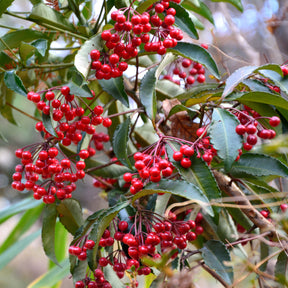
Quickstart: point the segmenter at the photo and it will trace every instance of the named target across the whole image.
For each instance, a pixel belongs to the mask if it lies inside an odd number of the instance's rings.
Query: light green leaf
[[[213,2],[226,2],[231,4],[237,8],[240,12],[243,12],[243,6],[241,2],[241,0],[210,0]]]
[[[28,95],[27,94],[27,91],[23,84],[22,80],[21,79],[16,73],[16,72],[12,70],[13,71],[6,71],[4,75],[4,81],[6,86],[13,91],[24,96]]]

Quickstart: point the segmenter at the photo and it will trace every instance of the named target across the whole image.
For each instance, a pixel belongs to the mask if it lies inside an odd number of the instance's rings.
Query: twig
[[[10,103],[6,102],[5,105],[9,106],[15,110],[28,117],[39,122],[40,120],[41,122],[41,120],[35,117],[34,117],[27,113],[21,110]]]

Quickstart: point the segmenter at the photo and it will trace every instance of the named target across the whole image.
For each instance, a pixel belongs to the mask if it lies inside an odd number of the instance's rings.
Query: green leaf
[[[194,24],[191,19],[189,14],[182,6],[177,4],[173,2],[171,2],[169,6],[172,8],[174,8],[176,11],[175,19],[175,23],[181,30],[194,39],[198,39],[199,37],[196,29],[195,28]]]
[[[113,288],[123,288],[127,287],[120,281],[119,282],[119,278],[116,273],[113,269],[111,265],[109,265],[103,268],[104,272],[105,279],[107,279]]]
[[[57,205],[57,211],[59,215],[59,219],[60,221],[71,234],[74,235],[79,228],[83,223],[83,215],[82,210],[80,204],[77,200],[73,199],[65,199],[64,201],[63,199],[59,205]]]
[[[23,42],[22,41],[19,47],[19,53],[22,61],[26,62],[27,60],[28,59],[35,53],[36,49],[35,47],[30,44]]]
[[[12,245],[19,240],[19,237],[29,230],[30,227],[38,220],[41,213],[43,209],[44,205],[41,203],[42,204],[32,209],[28,209],[23,215],[9,235],[1,245],[0,248],[0,254],[4,252],[6,250]]]
[[[136,8],[136,11],[141,14],[146,11],[148,7],[149,7],[155,3],[159,1],[157,0],[145,0],[147,1],[142,1],[140,5]]]
[[[239,153],[238,150],[242,148],[242,137],[235,132],[236,127],[239,123],[237,118],[232,114],[223,109],[217,108],[213,110],[212,119],[212,124],[209,129],[209,134],[211,138],[211,142],[213,146],[217,151],[217,155],[224,161],[224,167],[226,171],[229,171],[231,167]]]
[[[181,94],[185,91],[183,88],[169,80],[162,79],[157,81],[155,89],[156,91],[156,95],[158,100],[164,100],[167,98],[173,98]]]
[[[204,245],[204,246],[201,250],[202,256],[206,265],[211,269],[217,273],[227,284],[232,285],[234,276],[233,275],[233,269],[231,266],[227,266],[228,262],[231,262],[231,258],[228,250],[225,245],[221,242],[216,240],[208,240]]]
[[[220,76],[217,66],[215,62],[207,50],[200,46],[195,44],[183,42],[178,42],[177,46],[173,48],[169,49],[166,51],[171,52],[200,63],[204,65],[218,80]]]
[[[24,238],[20,239],[11,246],[0,255],[0,270],[3,268],[12,260],[19,254],[33,241],[39,236],[41,231],[39,230],[38,230],[30,234]]]
[[[190,0],[183,0],[181,4],[184,8],[192,11],[202,16],[208,20],[213,24],[214,24],[214,21],[213,16],[209,8],[202,2],[197,1],[198,6],[197,4]]]
[[[37,40],[31,43],[31,45],[35,47],[40,55],[44,57],[46,53],[48,46],[48,41],[45,39],[37,39]]]
[[[24,29],[15,31],[5,34],[2,38],[3,40],[11,49],[19,47],[21,42],[25,42],[28,43],[34,40],[40,39],[48,39],[48,38],[47,34],[43,33],[42,32],[30,29]],[[4,44],[0,42],[0,50],[6,50],[7,48]]]
[[[0,52],[0,67],[4,68],[5,70],[14,69],[16,68],[17,64],[14,59],[7,55],[5,52],[1,51]]]
[[[129,116],[124,122],[118,125],[114,133],[113,142],[113,150],[116,156],[120,162],[126,166],[131,169],[132,167],[129,159],[128,158],[127,151],[127,147],[129,139],[129,135],[130,125],[131,121]]]
[[[43,3],[39,3],[33,7],[32,11],[28,18],[30,20],[40,25],[43,24],[47,24],[52,26],[51,28],[53,27],[62,29],[62,30],[74,32],[76,31],[73,24],[65,17],[64,18],[63,14],[48,6]]]
[[[76,68],[84,77],[85,78],[88,76],[91,62],[90,58],[90,54],[91,50],[95,49],[102,50],[103,45],[102,42],[101,38],[101,34],[96,34],[85,42],[78,51],[75,56],[74,64]]]
[[[155,87],[157,80],[156,76],[157,66],[148,71],[143,78],[140,85],[140,89],[139,93],[141,102],[145,108],[147,114],[149,118],[154,120],[155,119],[157,107],[156,106],[156,98]]]
[[[123,76],[115,78],[112,78],[108,80],[98,80],[99,83],[103,90],[113,97],[114,99],[118,100],[127,107],[129,107],[129,103],[128,96],[125,91],[123,79]]]
[[[167,193],[183,197],[189,200],[193,200],[201,206],[209,215],[213,216],[214,214],[212,208],[210,207],[208,198],[204,195],[200,188],[193,184],[185,181],[176,181],[163,179],[157,183],[149,183],[139,192],[131,199],[133,203],[138,199],[145,196],[150,195],[157,193]]]
[[[19,213],[24,212],[29,209],[35,208],[36,207],[42,205],[39,201],[35,201],[35,199],[33,198],[27,198],[8,206],[0,211],[0,224],[1,224],[11,217]]]
[[[241,2],[241,0],[210,0],[213,2],[226,2],[231,4],[237,8],[240,12],[243,12],[243,6]]]
[[[51,287],[57,283],[61,280],[69,276],[70,272],[69,267],[70,269],[69,260],[68,258],[60,262],[59,266],[55,266],[44,274],[39,277],[31,283],[29,284],[27,288],[47,288]]]
[[[54,203],[55,204],[50,204],[45,206],[43,215],[42,226],[42,243],[43,249],[48,258],[56,264],[59,265],[55,253],[55,227],[58,214],[56,208],[56,204]]]
[[[129,201],[125,201],[117,204],[116,205],[105,210],[99,215],[98,216],[89,235],[88,239],[94,240],[95,244],[93,250],[87,250],[89,268],[90,267],[93,271],[96,267],[96,256],[98,249],[99,242],[104,232],[107,227],[116,216],[119,212],[121,210],[125,208],[129,205]]]
[[[259,154],[246,153],[241,156],[239,160],[233,164],[231,171],[230,170],[231,175],[237,178],[256,176],[256,177],[273,175],[274,176],[284,177],[288,177],[288,167],[281,162],[277,159],[267,155]]]
[[[115,0],[115,8],[119,9],[121,8],[128,7],[130,4],[128,0]]]
[[[28,95],[27,94],[27,91],[23,84],[22,80],[20,78],[16,73],[16,72],[12,70],[13,71],[6,71],[4,75],[4,81],[6,86],[13,91],[24,96]]]
[[[275,270],[274,274],[280,282],[280,283],[285,284],[286,287],[288,283],[287,280],[287,272],[288,258],[286,252],[287,251],[282,251],[277,258],[277,261],[275,266]]]
[[[268,71],[275,74],[280,76],[281,79],[281,76],[282,72],[279,66],[279,65],[272,64],[269,64],[258,67],[256,66],[245,66],[240,68],[235,71],[226,79],[226,83],[225,88],[223,92],[222,98],[224,98],[232,92],[237,85],[250,76],[254,73],[258,72],[262,74],[266,69],[270,69],[266,71]]]
[[[86,98],[93,97],[91,91],[86,83],[84,83],[81,85],[80,86],[73,82],[71,82],[66,85],[70,88],[70,93],[80,97],[84,97]]]
[[[70,271],[73,277],[74,282],[82,280],[85,278],[87,271],[87,267],[88,263],[87,259],[83,261],[79,261],[76,256],[71,256],[70,254],[70,262],[71,266]],[[75,266],[73,262],[74,261],[76,262]],[[72,259],[73,257],[73,261]]]
[[[187,111],[189,116],[191,117],[189,118],[193,118],[193,117],[198,114],[198,110],[187,107],[181,104],[180,104],[173,106],[169,113],[168,117],[166,118],[168,118],[177,113],[183,111]]]
[[[53,136],[58,137],[58,135],[57,135],[55,130],[52,124],[52,120],[49,113],[48,115],[43,113],[42,113],[42,121],[45,128],[47,132],[48,132]]]
[[[15,1],[13,0],[1,0],[0,3],[0,16],[4,13],[9,6]]]

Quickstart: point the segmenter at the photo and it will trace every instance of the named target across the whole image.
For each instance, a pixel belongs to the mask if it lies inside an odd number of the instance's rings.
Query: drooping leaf
[[[228,250],[224,244],[220,241],[214,240],[208,240],[204,245],[204,246],[201,250],[202,256],[207,266],[218,274],[227,284],[232,285],[234,275],[232,266],[228,266],[229,262],[231,262],[231,258]]]
[[[0,16],[4,13],[9,6],[15,1],[13,0],[3,0],[1,1],[0,2]]]
[[[43,24],[47,24],[51,26],[51,28],[56,27],[54,28],[59,28],[63,30],[74,32],[76,31],[73,24],[65,17],[64,18],[63,14],[48,6],[43,3],[40,3],[34,6],[33,5],[32,11],[28,18],[30,20],[40,25]]]
[[[243,12],[243,6],[241,0],[210,0],[213,2],[226,2],[231,4],[237,8],[240,12]]]
[[[281,162],[277,159],[267,155],[260,154],[244,153],[237,162],[234,163],[230,172],[232,176],[241,178],[254,176],[258,177],[263,176],[268,176],[270,175],[282,177],[288,177],[288,167]]]
[[[110,95],[115,99],[118,100],[127,107],[129,107],[129,102],[127,93],[125,91],[123,79],[123,76],[115,78],[111,78],[110,80],[98,80],[99,84],[101,85],[102,89]]]
[[[82,210],[80,204],[77,200],[73,199],[65,199],[64,201],[63,199],[59,205],[57,205],[57,213],[58,211],[60,221],[71,234],[74,235],[75,233],[83,223],[83,215]]]
[[[35,207],[27,210],[23,215],[14,228],[2,244],[1,243],[0,250],[0,254],[2,253],[6,250],[12,245],[19,240],[19,236],[22,235],[38,220],[41,213],[43,209],[44,206],[41,202],[41,205]]]
[[[211,138],[211,142],[213,146],[217,151],[217,155],[224,161],[224,167],[226,171],[229,171],[231,167],[239,153],[238,150],[242,148],[242,137],[235,132],[236,127],[239,123],[237,119],[234,115],[223,109],[217,108],[213,110],[212,119],[212,124],[209,129],[209,134]]]
[[[59,265],[58,261],[55,254],[55,227],[58,214],[56,208],[56,204],[54,203],[55,204],[50,204],[46,206],[45,206],[43,215],[42,234],[42,243],[43,249],[48,258],[56,264]]]
[[[4,75],[4,81],[6,86],[13,91],[24,96],[28,95],[27,94],[27,91],[23,84],[22,80],[21,79],[15,72],[16,71],[10,70],[12,71],[6,71]]]
[[[90,54],[91,50],[95,49],[102,50],[102,45],[101,34],[96,34],[84,43],[78,51],[75,56],[74,64],[76,68],[84,77],[85,79],[88,75],[89,71],[91,62],[90,58]]]
[[[46,53],[48,46],[48,40],[44,39],[37,39],[37,40],[32,42],[31,45],[35,47],[40,55],[44,57]]]
[[[116,156],[120,162],[126,166],[131,169],[132,167],[129,159],[127,153],[127,147],[129,139],[129,135],[130,125],[131,121],[129,116],[123,123],[119,124],[117,128],[114,133],[113,142],[113,150]]]
[[[42,122],[47,132],[48,132],[52,135],[56,137],[58,137],[54,128],[52,124],[52,120],[49,113],[48,115],[43,113],[42,114]]]
[[[221,77],[220,76],[217,66],[215,62],[207,50],[198,45],[190,43],[182,42],[178,42],[177,46],[173,48],[167,49],[167,51],[180,55],[184,57],[200,63],[204,65],[217,79]]]
[[[196,29],[195,28],[194,24],[191,19],[189,14],[182,6],[177,4],[173,2],[171,2],[170,5],[170,7],[175,9],[176,11],[175,19],[175,23],[181,30],[194,39],[198,39],[199,37]]]
[[[209,200],[200,189],[200,188],[193,184],[185,181],[177,181],[163,179],[157,183],[152,183],[152,182],[148,184],[139,192],[132,198],[132,202],[134,202],[138,199],[145,196],[157,193],[167,193],[183,197],[190,200],[195,200],[195,202],[202,206],[202,207],[209,215],[213,216],[214,214],[212,209],[209,204]]]
[[[6,207],[7,208],[3,208],[1,212],[0,210],[0,224],[1,224],[11,217],[17,214],[36,207],[41,205],[41,203],[40,203],[33,198],[26,198],[22,200]]]
[[[55,266],[44,274],[40,276],[31,283],[29,284],[27,288],[46,288],[51,287],[63,279],[69,276],[70,272],[69,270],[70,266],[69,263],[69,259],[65,259],[59,263],[59,266]]]
[[[140,85],[140,89],[139,93],[141,102],[145,108],[148,117],[154,120],[156,115],[156,98],[155,87],[157,80],[155,74],[157,70],[157,66],[148,71],[143,78]]]
[[[88,238],[94,241],[95,243],[93,250],[89,250],[87,251],[89,267],[93,270],[95,269],[96,265],[96,256],[98,248],[99,242],[104,232],[107,227],[119,212],[121,210],[125,208],[129,205],[129,201],[124,201],[126,202],[121,202],[112,207],[108,208],[98,215],[97,219],[93,225],[93,227],[90,233]]]
[[[40,235],[41,231],[39,230],[38,230],[30,234],[24,238],[20,239],[11,246],[0,255],[0,270],[3,268],[12,260],[19,254],[33,241]]]

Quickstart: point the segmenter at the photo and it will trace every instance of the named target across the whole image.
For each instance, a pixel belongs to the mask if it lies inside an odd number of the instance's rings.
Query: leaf
[[[3,41],[12,49],[17,48],[19,47],[21,42],[25,42],[28,43],[34,40],[40,39],[48,39],[48,38],[47,34],[41,32],[36,30],[28,29],[21,29],[23,30],[19,30],[7,33],[2,37]],[[4,44],[0,42],[0,50],[6,50],[7,48]]]
[[[129,107],[129,102],[127,93],[125,91],[123,79],[123,76],[115,78],[112,78],[108,80],[98,80],[99,84],[101,85],[102,89],[110,95],[115,99],[118,100],[127,107]]]
[[[256,177],[274,175],[272,176],[287,177],[288,175],[288,167],[281,162],[277,159],[267,155],[260,154],[244,153],[238,161],[234,163],[230,172],[234,177],[238,178],[256,176]]]
[[[84,97],[86,98],[93,97],[91,91],[86,83],[84,83],[81,85],[79,85],[75,84],[77,83],[71,82],[66,85],[70,88],[70,93],[80,97]]]
[[[3,0],[1,1],[0,2],[0,16],[4,13],[9,6],[15,1],[13,0]]]
[[[102,50],[102,46],[103,46],[101,38],[101,34],[97,34],[92,37],[84,42],[84,43],[78,51],[75,56],[74,65],[79,72],[86,78],[88,75],[90,67],[91,62],[90,58],[90,54],[91,50],[95,49]]]
[[[198,110],[187,107],[181,104],[180,104],[173,106],[169,113],[167,118],[169,118],[173,115],[179,112],[184,111],[188,112],[189,117],[191,118],[197,115],[198,114]]]
[[[107,279],[113,288],[123,288],[127,287],[120,281],[119,282],[119,278],[111,266],[112,265],[107,265],[109,266],[104,267],[104,275],[105,279]]]
[[[143,78],[140,85],[140,89],[139,93],[141,102],[145,108],[145,110],[149,118],[153,120],[155,119],[157,107],[156,106],[156,98],[155,87],[157,80],[156,76],[155,74],[157,70],[157,66],[148,71]]]
[[[21,79],[16,73],[16,72],[12,70],[13,71],[6,71],[4,75],[4,82],[7,87],[13,91],[26,97],[27,93],[27,91],[23,84],[22,80]]]
[[[43,215],[42,226],[42,243],[43,249],[48,258],[56,264],[59,265],[55,253],[55,227],[58,214],[56,208],[56,204],[54,203],[55,204],[50,204],[46,206],[45,206]]]
[[[115,154],[119,161],[127,167],[131,169],[132,167],[129,159],[128,158],[127,151],[127,147],[129,139],[129,133],[131,121],[129,116],[124,122],[118,125],[114,133],[113,142],[113,150]]]
[[[19,53],[22,61],[26,62],[27,60],[28,59],[33,55],[36,50],[37,49],[33,46],[27,43],[23,42],[22,41],[19,47]]]
[[[125,201],[117,204],[114,206],[104,210],[104,211],[98,215],[97,219],[93,225],[93,227],[89,235],[88,239],[94,240],[95,244],[93,250],[89,250],[87,251],[88,261],[89,266],[93,271],[96,267],[96,256],[98,249],[99,242],[104,232],[107,227],[116,216],[119,212],[121,210],[125,208],[129,205],[129,201]]]
[[[175,9],[176,11],[175,19],[175,23],[181,30],[194,39],[199,39],[199,37],[196,29],[195,28],[194,24],[191,19],[189,14],[182,6],[175,3],[171,1],[170,6],[169,4],[170,7]]]
[[[201,206],[209,215],[213,216],[214,214],[212,208],[210,207],[208,198],[204,195],[200,188],[193,184],[185,181],[181,181],[171,180],[162,179],[159,183],[149,183],[139,192],[132,198],[132,204],[138,199],[145,196],[150,195],[157,193],[167,193],[183,197],[189,200],[193,200]]]
[[[29,15],[28,20],[30,20],[40,25],[43,24],[47,24],[52,26],[51,28],[55,27],[67,31],[75,32],[76,31],[73,24],[65,17],[64,18],[63,14],[48,6],[43,3],[40,3],[34,6],[33,6],[31,14]]]
[[[153,132],[153,127],[151,123],[152,122],[148,122],[143,125],[135,128],[134,130],[134,134],[133,135],[135,139],[141,146],[141,147],[145,147],[150,145],[158,141],[159,139],[159,138],[157,134]]]
[[[226,2],[231,4],[237,8],[240,12],[243,12],[243,6],[241,2],[241,0],[210,0],[213,2]]]
[[[279,65],[272,64],[269,64],[258,67],[256,66],[245,66],[240,68],[236,70],[226,79],[226,83],[225,88],[223,92],[222,98],[224,98],[233,91],[236,86],[254,73],[260,72],[260,69],[262,74],[264,69],[270,69],[266,71],[270,71],[281,77],[278,73],[282,73],[281,69],[280,69]],[[278,72],[273,72],[276,71]]]
[[[39,206],[42,205],[42,204],[37,201],[36,202],[34,198],[27,198],[8,206],[0,211],[0,225],[11,217],[19,213],[24,212],[29,209],[31,209]]]
[[[40,276],[35,280],[31,283],[29,284],[27,288],[47,288],[51,287],[57,283],[61,280],[69,276],[70,272],[69,270],[70,266],[69,264],[69,260],[68,258],[60,262],[59,266],[55,266],[44,274]]]
[[[282,251],[277,258],[277,262],[276,262],[274,275],[276,276],[279,281],[281,281],[282,284],[286,284],[285,286],[287,286],[287,272],[288,259],[287,255],[285,251]]]
[[[87,259],[83,261],[79,261],[76,256],[71,256],[70,254],[70,261],[71,267],[70,271],[73,277],[73,279],[75,282],[84,279],[87,272]],[[76,265],[72,265],[71,257],[72,259],[72,257],[77,261]]]
[[[162,79],[157,81],[155,89],[156,91],[156,95],[158,100],[164,100],[167,98],[173,98],[183,93],[184,91],[184,89],[178,85],[169,80]]]
[[[208,20],[213,24],[214,24],[214,21],[213,16],[209,8],[201,1],[202,2],[197,1],[197,6],[196,3],[194,3],[188,0],[183,0],[181,4],[184,8],[192,11],[202,16]]]
[[[183,42],[178,42],[177,46],[173,48],[167,49],[168,52],[171,52],[200,63],[204,65],[218,80],[220,76],[217,66],[215,62],[207,50],[202,47],[195,44]]]
[[[5,240],[1,245],[0,248],[0,254],[2,253],[6,250],[12,245],[20,239],[18,238],[31,228],[30,227],[38,220],[41,213],[43,209],[44,206],[41,202],[41,205],[35,207],[27,210],[23,215],[14,228]]]
[[[74,235],[79,228],[83,223],[83,215],[82,210],[80,204],[77,200],[73,199],[65,199],[64,201],[63,199],[59,205],[57,205],[57,211],[59,215],[59,219],[60,221],[71,234]]]
[[[231,262],[231,258],[228,250],[225,245],[221,242],[216,240],[208,240],[204,245],[204,246],[201,250],[202,256],[207,266],[218,274],[227,284],[232,285],[233,281],[233,269],[231,266],[227,266],[227,262]]]
[[[239,123],[237,118],[234,115],[223,109],[215,108],[212,115],[212,124],[209,129],[209,134],[211,138],[211,142],[213,146],[217,151],[217,155],[224,161],[224,167],[226,171],[230,171],[231,167],[239,153],[238,150],[242,148],[242,137],[235,132],[236,127]]]
[[[45,39],[37,39],[37,40],[31,43],[31,45],[35,47],[40,55],[44,57],[46,53],[48,46],[48,41]]]
[[[19,254],[33,241],[39,236],[41,231],[39,230],[38,230],[30,234],[24,238],[20,239],[11,246],[0,255],[0,270],[3,268],[12,260]]]
[[[142,1],[136,9],[137,12],[141,14],[146,11],[148,7],[149,7],[155,3],[159,1],[157,0],[145,0],[147,1]]]
[[[177,59],[177,55],[176,57],[173,53],[166,53],[162,60],[158,66],[158,67],[155,74],[156,79],[158,80],[161,74],[169,64],[170,64]]]
[[[14,69],[16,68],[17,64],[14,59],[7,55],[5,52],[1,51],[0,52],[0,67],[4,68],[5,70]]]
[[[50,116],[50,113],[49,115],[42,113],[42,121],[45,128],[47,132],[48,132],[53,136],[58,137],[58,135],[57,135],[55,130],[52,124],[52,120]]]

